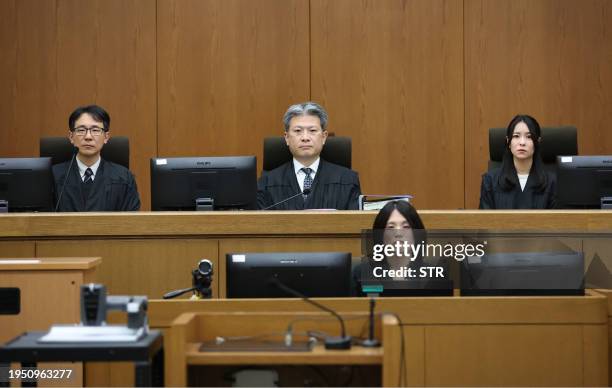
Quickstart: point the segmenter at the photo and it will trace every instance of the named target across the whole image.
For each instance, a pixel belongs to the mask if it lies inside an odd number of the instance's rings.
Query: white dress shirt
[[[89,168],[92,170],[93,174],[91,177],[93,182],[94,179],[95,181],[95,177],[102,158],[98,158],[98,159],[92,166],[88,166],[81,162],[78,157],[76,157],[76,161],[78,166],[80,176],[83,182],[85,179],[85,171]]]
[[[300,169],[305,168],[309,168],[313,170],[310,175],[313,180],[314,181],[320,162],[320,158],[318,158],[309,166],[304,166],[298,161],[294,157],[293,161],[294,169],[300,189],[303,192],[304,182],[306,176],[305,172]]]

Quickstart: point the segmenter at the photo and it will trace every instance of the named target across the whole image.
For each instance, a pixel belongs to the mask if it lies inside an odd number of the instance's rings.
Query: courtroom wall
[[[67,116],[79,104],[97,103],[110,110],[112,134],[130,136],[132,168],[136,175],[145,210],[150,208],[149,157],[256,154],[261,165],[263,137],[282,133],[281,115],[289,104],[310,99],[321,102],[330,112],[330,132],[353,137],[353,162],[366,193],[412,193],[419,208],[451,209],[477,206],[480,178],[488,158],[487,127],[504,126],[517,111],[533,114],[543,125],[570,124],[578,126],[580,154],[612,153],[612,136],[607,130],[612,118],[612,1],[606,0],[124,0],[2,0],[0,4],[0,156],[37,156],[39,136],[67,134]]]

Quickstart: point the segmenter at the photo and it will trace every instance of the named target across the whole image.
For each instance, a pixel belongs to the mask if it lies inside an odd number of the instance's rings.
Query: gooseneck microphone
[[[271,278],[270,282],[286,293],[296,296],[322,310],[331,314],[338,319],[341,327],[341,336],[329,336],[324,339],[325,349],[347,350],[351,348],[352,337],[346,335],[345,324],[343,319],[337,312],[310,299],[310,298],[296,290],[287,286],[276,278]]]
[[[68,168],[65,177],[60,191],[58,197],[54,212],[57,212],[60,204],[67,180],[70,175],[70,172],[75,160],[77,154],[79,149],[78,148],[73,146],[72,157]]]
[[[361,345],[364,347],[380,347],[381,345],[379,341],[374,337],[375,324],[374,313],[375,307],[375,303],[376,303],[374,298],[370,298],[369,311],[369,323],[368,338],[362,341]]]
[[[303,191],[296,194],[285,199],[274,204],[263,209],[261,210],[268,210],[273,208],[277,206],[295,198],[302,195],[308,195],[311,193],[311,189],[307,188],[303,190]]]

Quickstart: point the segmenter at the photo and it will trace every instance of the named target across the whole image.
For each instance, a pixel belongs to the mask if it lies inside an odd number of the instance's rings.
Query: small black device
[[[163,299],[170,299],[184,294],[193,290],[195,299],[211,298],[212,294],[211,290],[211,286],[213,274],[213,263],[207,259],[203,259],[198,263],[198,267],[192,271],[192,287],[173,291],[168,293],[163,296]]]

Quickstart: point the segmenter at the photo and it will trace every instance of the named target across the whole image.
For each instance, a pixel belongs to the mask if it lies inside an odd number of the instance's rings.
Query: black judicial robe
[[[102,159],[87,198],[83,198],[83,184],[76,161],[73,164],[62,195],[58,210],[62,212],[111,211],[136,211],[140,209],[140,201],[135,180],[131,172],[123,166]],[[53,166],[53,171],[55,186],[56,203],[64,181],[70,162],[65,162]]]
[[[357,173],[344,167],[320,159],[320,163],[312,185],[311,192],[305,201],[301,195],[289,201],[279,205],[269,210],[333,209],[342,210],[358,210],[358,198],[361,193],[359,179]],[[292,160],[275,169],[267,172],[264,171],[258,182],[258,192],[257,197],[259,210],[265,208],[301,192],[299,187]]]
[[[535,180],[533,174],[530,174],[526,183],[524,190],[521,190],[520,184],[515,185],[511,190],[505,191],[499,186],[499,178],[501,174],[501,168],[498,168],[483,174],[482,179],[480,201],[479,209],[551,209],[556,207],[555,199],[556,197],[556,178],[554,174],[550,172],[546,172],[547,176],[547,185],[543,191],[538,192],[535,187]]]

